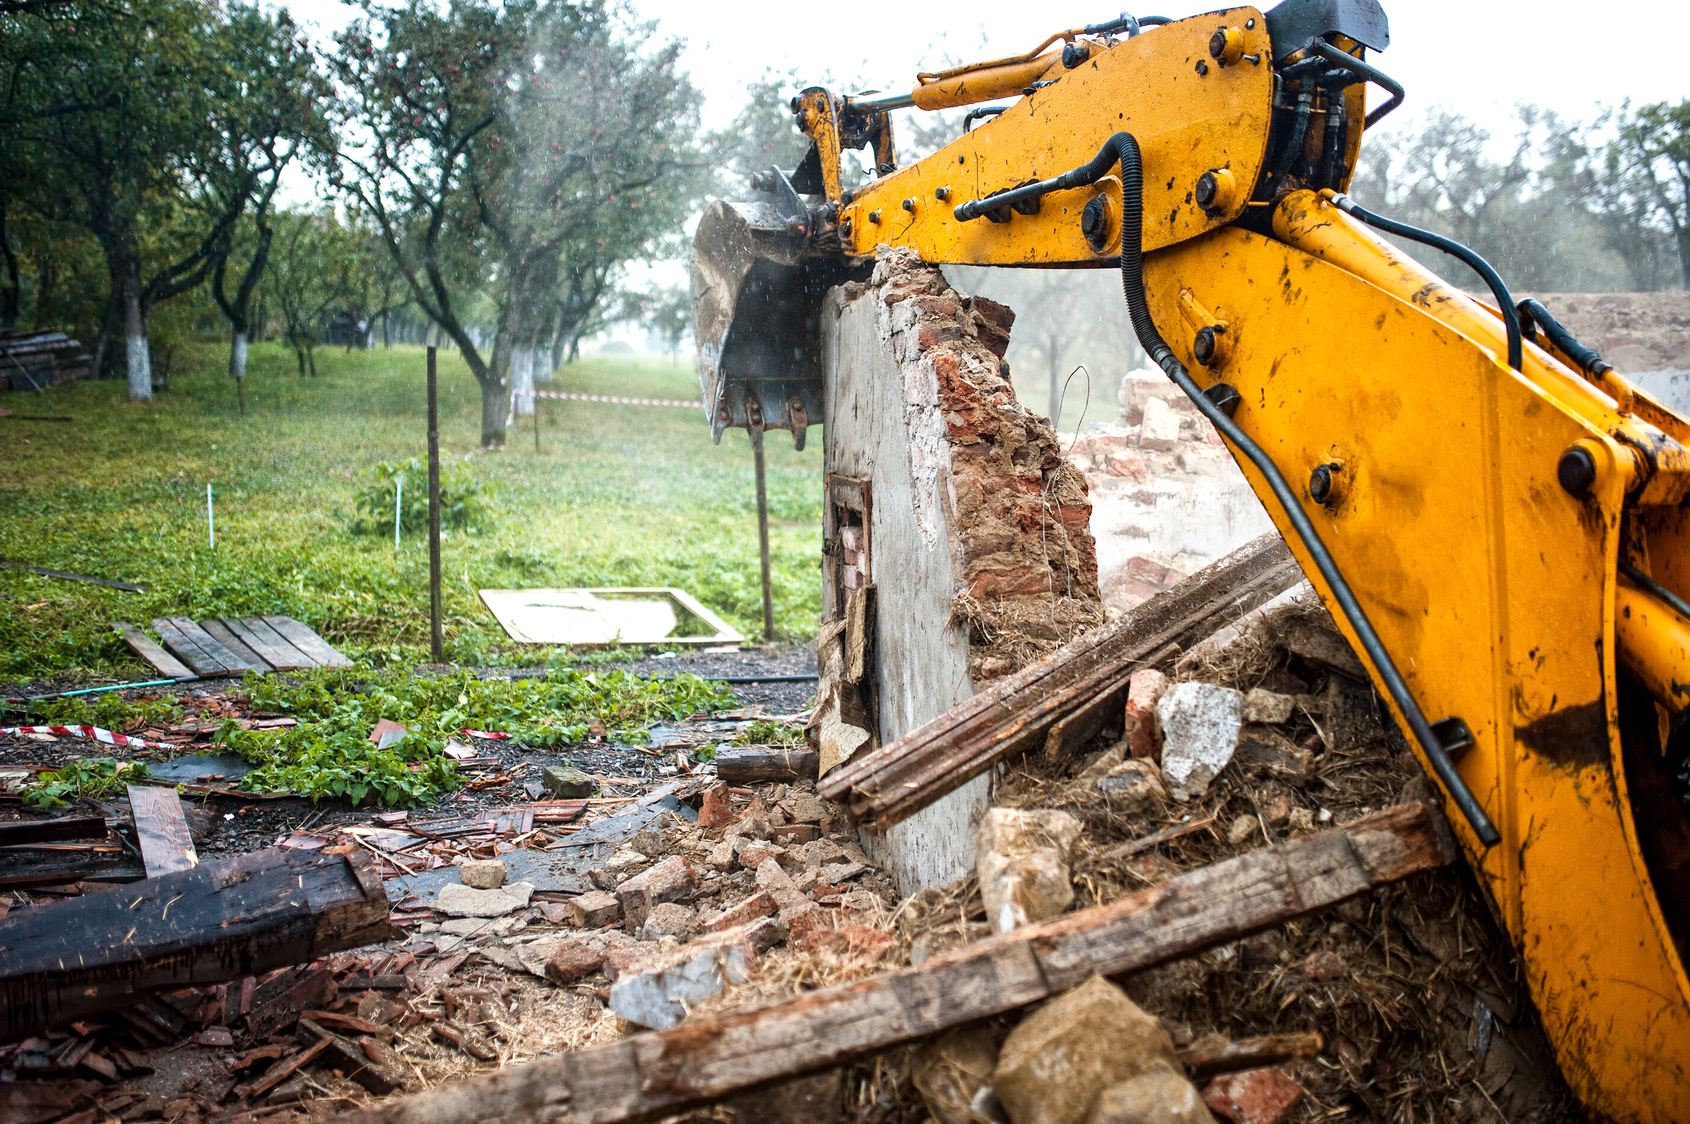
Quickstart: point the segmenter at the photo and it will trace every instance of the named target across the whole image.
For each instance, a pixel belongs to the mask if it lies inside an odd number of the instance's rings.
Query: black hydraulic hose
[[[1686,619],[1690,619],[1690,604],[1677,594],[1662,585],[1652,577],[1622,557],[1618,561],[1618,570],[1645,591],[1652,594]]]
[[[1584,345],[1575,337],[1538,300],[1527,298],[1518,302],[1516,309],[1522,320],[1528,323],[1534,322],[1554,346],[1580,367],[1588,377],[1597,378],[1614,369],[1598,353]]]
[[[1386,104],[1369,113],[1365,119],[1365,127],[1372,128],[1387,115],[1401,105],[1405,97],[1405,91],[1401,84],[1369,64],[1317,37],[1310,39],[1305,49],[1352,70],[1389,91],[1393,95]]]
[[[968,133],[975,121],[1000,115],[1007,110],[1009,106],[989,106],[970,110],[965,116],[962,123],[962,130],[964,134]]]
[[[1341,209],[1368,225],[1392,234],[1433,247],[1459,259],[1480,274],[1495,297],[1507,332],[1508,365],[1516,371],[1522,370],[1523,356],[1522,331],[1520,317],[1510,292],[1498,273],[1483,257],[1464,245],[1441,235],[1389,219],[1366,210],[1346,195],[1337,192],[1331,201]]]
[[[1282,508],[1320,572],[1426,756],[1478,838],[1487,848],[1500,842],[1501,836],[1456,769],[1337,565],[1282,473],[1263,449],[1201,390],[1162,338],[1149,312],[1144,288],[1142,238],[1143,170],[1137,140],[1125,132],[1112,135],[1096,158],[1069,176],[1091,172],[1093,182],[1118,161],[1122,186],[1121,246],[1120,257],[1123,289],[1134,331],[1145,351],[1188,396],[1209,421],[1252,461],[1268,482]]]
[[[1273,187],[1277,188],[1291,167],[1304,145],[1313,105],[1313,92],[1305,89],[1298,96],[1297,117],[1290,138],[1270,173]]]

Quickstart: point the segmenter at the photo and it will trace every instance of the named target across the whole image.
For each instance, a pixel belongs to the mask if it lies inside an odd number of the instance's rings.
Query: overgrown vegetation
[[[462,784],[457,765],[441,754],[448,740],[466,729],[507,733],[529,746],[548,746],[582,741],[591,733],[602,733],[614,741],[642,741],[645,724],[723,710],[736,702],[727,688],[689,675],[659,679],[620,672],[558,671],[540,679],[480,679],[468,672],[423,678],[396,671],[320,670],[287,677],[250,677],[245,688],[254,707],[297,717],[298,725],[279,730],[244,730],[231,721],[220,731],[217,741],[259,766],[240,783],[254,792],[289,791],[315,799],[342,797],[356,804],[368,800],[386,806],[411,806],[432,801]],[[383,748],[369,741],[369,731],[384,718],[408,727],[408,734]]]
[[[0,419],[0,556],[40,566],[151,584],[147,593],[131,593],[0,569],[0,675],[14,680],[67,672],[139,679],[156,677],[107,627],[115,619],[145,624],[157,616],[289,615],[308,623],[348,654],[382,666],[411,667],[427,658],[428,550],[422,533],[407,534],[396,553],[390,537],[349,534],[362,471],[374,462],[402,462],[426,452],[424,355],[412,347],[319,354],[319,378],[299,380],[290,350],[263,343],[252,347],[243,420],[218,345],[184,345],[184,373],[150,407],[124,404],[122,385],[103,381],[51,388],[31,410],[76,417],[75,426]],[[498,508],[474,537],[450,528],[443,534],[447,658],[466,664],[573,665],[592,655],[512,645],[477,597],[478,588],[657,585],[685,587],[748,636],[760,631],[760,590],[752,458],[743,433],[734,430],[715,446],[698,410],[542,401],[539,453],[528,430],[502,454],[478,452],[480,391],[454,355],[440,361],[441,445],[448,476],[469,476],[497,492]],[[813,635],[820,610],[821,441],[814,432],[804,453],[771,439],[767,447],[777,630],[790,637]],[[563,368],[555,389],[591,393],[690,399],[697,385],[688,365],[628,359],[583,361]],[[217,547],[209,547],[204,506],[207,481],[216,489]]]
[[[124,789],[127,784],[147,778],[147,768],[140,762],[116,762],[112,757],[73,761],[59,769],[38,774],[34,781],[22,789],[21,797],[24,804],[42,808],[62,806],[84,798],[105,799]]]
[[[429,511],[427,463],[421,458],[414,457],[403,461],[378,463],[363,473],[372,482],[358,494],[354,503],[355,515],[350,525],[353,533],[393,535],[396,510],[401,532],[427,532]],[[489,518],[492,495],[480,482],[465,476],[448,478],[443,473],[440,488],[440,516],[442,528],[463,529],[484,525]]]

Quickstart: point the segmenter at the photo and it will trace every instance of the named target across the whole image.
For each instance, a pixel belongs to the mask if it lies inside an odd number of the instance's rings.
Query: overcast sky
[[[1676,100],[1690,95],[1690,67],[1654,45],[1668,41],[1686,13],[1685,0],[1531,0],[1385,0],[1393,43],[1375,62],[1408,88],[1402,117],[1438,104],[1454,107],[1500,134],[1508,131],[1513,105],[1527,100],[1572,117],[1592,118],[1601,102]],[[733,117],[743,100],[743,83],[769,69],[798,71],[801,78],[829,73],[842,82],[860,77],[864,88],[908,88],[917,70],[950,54],[965,59],[1020,53],[1058,29],[1102,21],[1120,9],[1076,0],[1029,4],[1022,0],[977,0],[965,5],[872,0],[868,3],[811,5],[763,0],[633,0],[642,17],[658,21],[659,35],[686,40],[686,66],[706,96],[705,125],[717,128]],[[292,0],[295,18],[329,32],[350,19],[354,9],[333,0]],[[1213,5],[1178,0],[1134,13],[1182,17],[1216,9]]]

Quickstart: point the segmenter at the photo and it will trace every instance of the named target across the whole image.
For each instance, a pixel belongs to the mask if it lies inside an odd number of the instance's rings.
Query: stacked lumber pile
[[[40,331],[35,332],[0,335],[0,385],[15,390],[42,390],[49,386],[90,377],[92,359],[82,344],[61,332]]]

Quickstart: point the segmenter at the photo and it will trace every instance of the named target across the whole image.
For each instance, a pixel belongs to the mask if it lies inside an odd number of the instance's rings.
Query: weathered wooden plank
[[[816,779],[819,757],[815,750],[803,747],[755,746],[737,749],[719,751],[715,759],[718,777],[723,783],[734,785],[768,782],[787,782],[799,779]]]
[[[0,823],[0,846],[11,846],[75,840],[104,840],[109,832],[103,816],[66,816],[44,820],[28,820]]]
[[[154,618],[151,625],[159,634],[167,648],[190,665],[197,674],[204,676],[239,674],[248,669],[249,665],[208,634],[194,621],[186,617]]]
[[[80,881],[121,882],[145,878],[144,866],[118,843],[87,845],[56,843],[40,845],[0,847],[0,886],[26,888],[30,886],[57,885]]]
[[[1215,1076],[1282,1064],[1295,1059],[1316,1057],[1324,1043],[1321,1035],[1312,1033],[1263,1036],[1236,1040],[1211,1046],[1196,1046],[1179,1052],[1178,1058],[1192,1080],[1200,1083]]]
[[[1391,881],[1455,861],[1455,847],[1440,813],[1425,804],[1391,807],[1350,825],[1178,875],[1162,886],[1111,903],[960,948],[914,967],[574,1053],[553,1056],[339,1118],[347,1124],[443,1124],[469,1119],[497,1119],[513,1124],[563,1119],[589,1124],[655,1119],[769,1081],[813,1071],[1045,999],[1091,977],[1142,970],[1328,906]]]
[[[270,849],[149,879],[126,888],[13,911],[0,920],[0,1041],[9,1041],[59,1025],[125,1007],[148,995],[185,986],[223,982],[313,960],[327,953],[392,938],[387,899],[378,873],[362,851],[338,856]]]
[[[350,667],[352,661],[336,650],[309,627],[291,617],[270,615],[260,618],[302,653],[316,661],[318,665],[326,667]]]
[[[196,867],[199,862],[189,829],[181,808],[181,800],[173,787],[129,785],[127,789],[138,843],[148,877],[152,878]]]
[[[238,635],[277,670],[288,670],[318,667],[318,662],[289,641],[260,617],[244,618],[226,618],[221,622]]]
[[[821,780],[819,794],[844,805],[853,818],[886,827],[910,816],[992,767],[997,761],[1035,745],[1055,726],[1104,693],[1116,692],[1134,668],[1170,658],[1295,584],[1302,574],[1280,536],[1270,533],[1211,565],[1115,621],[1091,632],[1019,672],[1006,677],[932,721],[886,745],[850,760]]]
[[[214,618],[199,622],[202,629],[231,653],[248,668],[263,672],[272,671],[274,666],[262,655],[243,640],[220,620]]]
[[[120,634],[133,651],[157,670],[162,675],[173,678],[191,678],[196,674],[186,665],[171,655],[134,625],[127,622],[111,622],[111,628]]]

